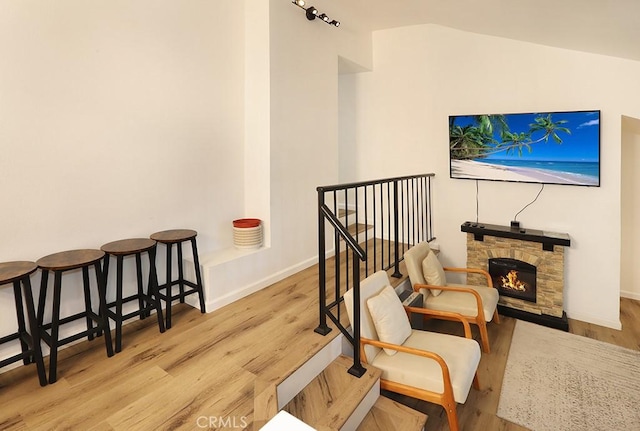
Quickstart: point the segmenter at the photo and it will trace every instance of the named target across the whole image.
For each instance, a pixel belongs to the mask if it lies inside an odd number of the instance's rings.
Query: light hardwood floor
[[[33,364],[0,374],[0,430],[142,430],[253,429],[254,385],[259,379],[262,384],[278,381],[338,333],[335,328],[327,338],[312,332],[317,325],[317,267],[314,266],[220,310],[203,315],[197,310],[184,305],[175,307],[173,327],[164,334],[158,333],[155,318],[136,321],[124,327],[123,352],[107,359],[102,339],[81,342],[60,352],[57,383],[40,388]],[[506,358],[515,321],[504,317],[500,325],[489,324],[492,353],[483,355],[480,367],[481,391],[472,391],[465,405],[458,407],[462,430],[473,431],[522,429],[495,416]],[[623,332],[573,321],[569,322],[572,332],[639,350],[640,330],[640,302],[622,299]],[[426,430],[447,430],[446,417],[440,407],[389,394],[394,398],[429,415]],[[449,322],[429,324],[437,329],[454,333],[459,330]]]

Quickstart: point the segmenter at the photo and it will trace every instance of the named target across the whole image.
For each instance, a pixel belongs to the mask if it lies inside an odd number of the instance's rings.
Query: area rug
[[[497,413],[499,417],[535,431],[583,431],[640,430],[640,352],[522,321],[517,321],[507,361]]]

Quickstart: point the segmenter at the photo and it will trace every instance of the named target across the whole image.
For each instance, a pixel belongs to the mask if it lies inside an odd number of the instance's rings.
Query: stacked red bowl
[[[233,229],[234,233],[233,238],[235,247],[241,249],[253,249],[262,247],[263,237],[263,232],[261,220],[254,218],[244,218],[242,219],[233,220]]]

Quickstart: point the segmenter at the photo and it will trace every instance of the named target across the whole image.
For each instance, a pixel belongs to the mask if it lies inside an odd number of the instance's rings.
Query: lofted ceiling
[[[640,61],[640,0],[366,0],[367,12],[373,30],[378,30],[413,25],[432,23],[471,32],[530,42],[545,45],[630,59]]]

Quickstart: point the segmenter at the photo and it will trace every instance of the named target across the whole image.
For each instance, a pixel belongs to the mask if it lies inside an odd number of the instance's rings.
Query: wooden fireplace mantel
[[[461,225],[461,231],[473,234],[476,241],[483,241],[485,235],[490,236],[508,238],[541,243],[544,251],[553,251],[553,245],[570,246],[570,238],[568,234],[543,231],[534,229],[514,228],[506,226],[479,223],[467,221]]]

